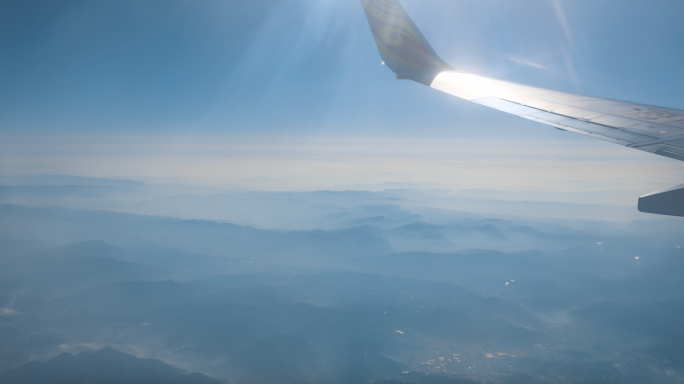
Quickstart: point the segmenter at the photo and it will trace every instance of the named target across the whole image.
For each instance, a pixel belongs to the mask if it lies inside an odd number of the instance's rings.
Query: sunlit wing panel
[[[470,101],[561,129],[586,135],[641,150],[684,161],[684,111],[561,92],[491,79],[456,71],[445,71],[438,74],[431,83],[431,87]]]
[[[629,102],[556,91],[488,78],[466,73],[452,68],[437,55],[397,0],[361,0],[379,51],[386,65],[396,73],[398,79],[410,79],[455,96],[508,113],[558,128],[674,159],[684,161],[684,111]],[[679,215],[680,210],[663,208],[662,203],[654,213]]]

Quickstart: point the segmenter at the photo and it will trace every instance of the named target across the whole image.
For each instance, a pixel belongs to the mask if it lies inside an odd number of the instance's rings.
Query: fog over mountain
[[[348,383],[681,383],[684,379],[684,220],[637,214],[626,202],[634,191],[601,191],[559,194],[496,191],[393,189],[362,191],[267,192],[70,177],[21,177],[3,178],[0,194],[0,383]]]

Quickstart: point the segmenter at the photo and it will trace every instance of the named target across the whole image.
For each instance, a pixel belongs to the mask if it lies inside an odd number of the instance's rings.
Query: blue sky
[[[61,172],[97,174],[99,169],[49,168],[55,158],[40,166],[37,154],[83,151],[63,143],[88,138],[90,148],[99,148],[115,140],[134,140],[158,149],[160,141],[246,140],[257,141],[321,140],[392,142],[404,140],[453,141],[463,145],[490,142],[493,151],[521,139],[525,146],[568,149],[585,145],[601,157],[607,151],[619,161],[641,161],[646,155],[566,133],[465,102],[411,82],[397,80],[381,63],[358,0],[138,1],[111,2],[73,1],[7,1],[0,3],[0,134],[16,156],[1,160],[2,172]],[[561,0],[406,0],[402,2],[437,52],[454,67],[477,74],[551,88],[684,109],[681,37],[684,33],[684,3],[675,1]],[[683,172],[669,160],[653,159],[660,164],[664,180]],[[572,157],[572,151],[546,151],[542,158],[555,161]],[[120,169],[113,174],[126,177],[128,169]],[[118,149],[119,156],[128,156],[130,151]]]

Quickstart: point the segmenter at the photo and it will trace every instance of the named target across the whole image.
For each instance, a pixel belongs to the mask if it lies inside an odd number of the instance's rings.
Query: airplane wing
[[[508,113],[558,128],[674,159],[684,161],[684,111],[680,110],[563,92],[493,79],[466,73],[450,66],[437,55],[397,0],[361,0],[378,48],[385,64],[396,73],[397,79],[409,79],[458,97]],[[684,216],[684,184],[642,197],[639,202],[639,209],[644,212],[680,216]]]

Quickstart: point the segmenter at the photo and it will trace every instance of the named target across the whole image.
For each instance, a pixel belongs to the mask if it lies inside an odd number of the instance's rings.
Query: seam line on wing
[[[535,121],[558,128],[581,134],[590,136],[607,141],[613,142],[619,144],[626,146],[632,142],[607,136],[584,130],[566,125],[535,117],[531,116],[520,116],[530,120]]]
[[[566,118],[576,121],[611,129],[622,132],[654,139],[652,136],[644,135],[646,134],[632,132],[621,128],[615,127],[573,117],[567,115],[561,114],[516,102],[507,99],[501,98],[502,100],[528,108],[542,112]],[[633,142],[615,138],[584,130],[579,128],[571,127],[575,130],[586,132],[592,135],[609,138],[612,139],[609,141],[616,141],[622,143],[628,143],[624,145],[632,148],[643,145],[648,145],[652,140],[648,140],[637,142]],[[669,141],[680,136],[675,137],[664,139],[657,139],[660,140]],[[547,121],[543,119],[537,118],[538,120]],[[566,126],[562,124],[556,123],[558,125]]]
[[[676,135],[678,136],[674,136],[663,138],[658,139],[645,142],[641,142],[630,145],[629,147],[634,148],[656,144],[666,143],[672,141],[681,140],[679,139],[684,139],[684,135]]]

